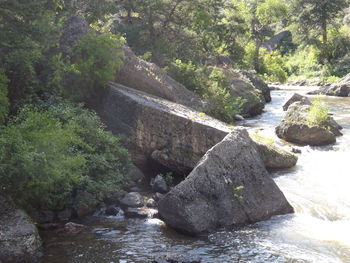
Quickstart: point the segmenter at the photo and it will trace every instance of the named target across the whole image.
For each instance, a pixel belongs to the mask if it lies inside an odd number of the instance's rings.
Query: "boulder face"
[[[265,106],[266,101],[264,96],[263,91],[255,87],[254,86],[251,81],[240,72],[235,70],[231,68],[217,68],[217,70],[221,70],[225,74],[227,83],[229,86],[228,90],[233,97],[241,97],[246,100],[243,106],[242,114],[246,117],[246,116],[251,117],[261,114]]]
[[[292,96],[287,99],[283,106],[283,110],[286,111],[288,110],[289,106],[295,102],[299,102],[303,105],[311,105],[311,101],[305,96],[303,96],[297,93],[294,93]]]
[[[0,262],[29,262],[34,261],[37,257],[41,247],[41,241],[36,228],[27,214],[21,210],[17,209],[11,201],[0,195],[0,204],[1,210],[0,217]]]
[[[269,87],[260,76],[259,77],[256,73],[248,71],[241,71],[242,74],[247,78],[248,78],[255,88],[261,91],[264,97],[266,103],[271,102],[271,91]]]
[[[287,113],[284,119],[279,126],[276,127],[276,133],[279,138],[286,140],[286,141],[303,145],[320,146],[336,143],[336,136],[342,135],[340,131],[341,127],[340,125],[336,123],[332,117],[330,117],[328,122],[321,126],[314,125],[314,126],[307,124],[307,118],[310,107],[309,105],[304,105],[300,102],[296,102],[289,107]]]
[[[228,125],[199,112],[193,110],[187,107],[132,89],[113,83],[111,83],[105,94],[102,94],[93,107],[99,114],[109,129],[115,134],[124,134],[129,138],[127,147],[131,153],[133,161],[138,167],[144,170],[154,165],[153,161],[162,165],[175,172],[184,174],[189,173],[208,150],[223,139],[232,129]]]
[[[271,169],[282,169],[294,167],[297,164],[298,158],[296,155],[285,150],[277,147],[272,144],[271,145],[267,144],[261,144],[263,143],[256,142],[258,152],[266,168]]]
[[[292,213],[293,209],[266,170],[254,143],[250,138],[246,130],[236,129],[215,146],[207,152],[187,178],[161,199],[158,205],[160,216],[168,225],[180,231],[193,235],[198,235],[207,233],[222,227],[230,227],[239,226],[265,220],[275,215]]]
[[[159,163],[175,172],[186,173],[190,172],[206,151],[218,142],[222,140],[231,129],[225,124],[187,107],[132,89],[116,84],[111,83],[110,87],[107,92],[94,107],[108,127],[114,134],[125,134],[128,138],[128,148],[132,155],[134,163],[141,169],[147,168],[151,159]]]
[[[204,105],[203,101],[195,94],[184,87],[184,86],[173,79],[163,70],[156,65],[143,60],[137,57],[129,47],[123,46],[124,58],[122,67],[116,75],[115,82],[134,89],[138,90],[184,105],[197,109],[202,109]]]

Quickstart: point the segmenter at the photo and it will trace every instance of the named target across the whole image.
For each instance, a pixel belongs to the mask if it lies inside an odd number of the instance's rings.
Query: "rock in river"
[[[341,126],[335,122],[333,118],[329,115],[329,120],[325,123],[321,125],[312,125],[307,123],[310,106],[308,105],[303,105],[302,102],[296,102],[289,106],[286,116],[283,121],[276,128],[276,133],[279,138],[286,140],[286,141],[303,145],[320,146],[325,145],[332,144],[336,142],[336,136],[342,135],[341,131],[340,133]]]
[[[248,224],[264,220],[276,215],[292,213],[293,209],[266,170],[262,161],[259,156],[255,143],[250,138],[246,130],[236,129],[215,146],[207,152],[187,178],[161,199],[158,206],[161,218],[171,227],[183,232],[194,235],[204,234],[222,227],[230,227]]]

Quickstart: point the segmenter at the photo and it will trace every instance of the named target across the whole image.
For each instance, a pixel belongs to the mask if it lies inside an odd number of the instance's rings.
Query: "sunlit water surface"
[[[149,262],[156,257],[171,252],[179,254],[187,254],[201,257],[204,262],[252,262],[256,263],[269,262],[300,262],[331,263],[339,262],[346,263],[350,262],[350,174],[349,170],[350,160],[350,98],[341,98],[325,97],[324,99],[336,119],[344,128],[344,136],[339,138],[336,145],[329,147],[297,147],[302,150],[298,164],[295,168],[281,172],[273,172],[272,175],[279,186],[295,209],[296,213],[292,215],[274,217],[270,220],[252,225],[236,231],[220,231],[205,238],[196,239],[183,236],[165,227],[163,223],[156,219],[141,220],[135,219],[126,221],[122,216],[112,217],[93,217],[84,222],[88,227],[85,231],[77,236],[69,238],[46,232],[48,245],[41,263],[74,262],[78,263],[93,262],[134,263]],[[246,121],[245,125],[253,132],[257,131],[262,135],[273,137],[279,145],[286,145],[274,135],[274,129],[284,116],[281,107],[286,97],[296,91],[305,95],[307,88],[289,87],[272,93],[273,102],[267,106],[264,114],[256,118]]]

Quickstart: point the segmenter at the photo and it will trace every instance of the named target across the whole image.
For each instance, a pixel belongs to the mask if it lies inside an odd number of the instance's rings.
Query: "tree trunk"
[[[322,22],[322,54],[321,63],[324,64],[326,60],[328,63],[329,59],[329,54],[327,46],[328,42],[327,27],[327,22],[325,18]]]

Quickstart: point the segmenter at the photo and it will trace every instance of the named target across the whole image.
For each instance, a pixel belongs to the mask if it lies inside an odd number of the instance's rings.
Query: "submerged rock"
[[[300,102],[296,102],[289,107],[287,113],[284,119],[279,126],[277,126],[275,130],[278,137],[285,140],[289,142],[295,143],[303,145],[320,146],[336,143],[336,136],[341,135],[340,128],[341,130],[341,126],[335,122],[333,118],[329,115],[329,121],[321,125],[311,125],[307,123],[310,106],[308,105],[304,105]]]
[[[28,215],[24,211],[17,209],[11,201],[0,195],[0,205],[1,209],[0,218],[0,262],[9,262],[13,263],[18,262],[27,262],[34,261],[37,257],[41,247],[41,240],[35,226]]]
[[[221,227],[230,227],[243,225],[265,220],[275,215],[292,213],[293,209],[266,170],[254,143],[245,130],[236,129],[210,150],[205,155],[187,178],[173,189],[159,201],[158,207],[161,218],[171,227],[188,234],[197,235],[210,232]]]

